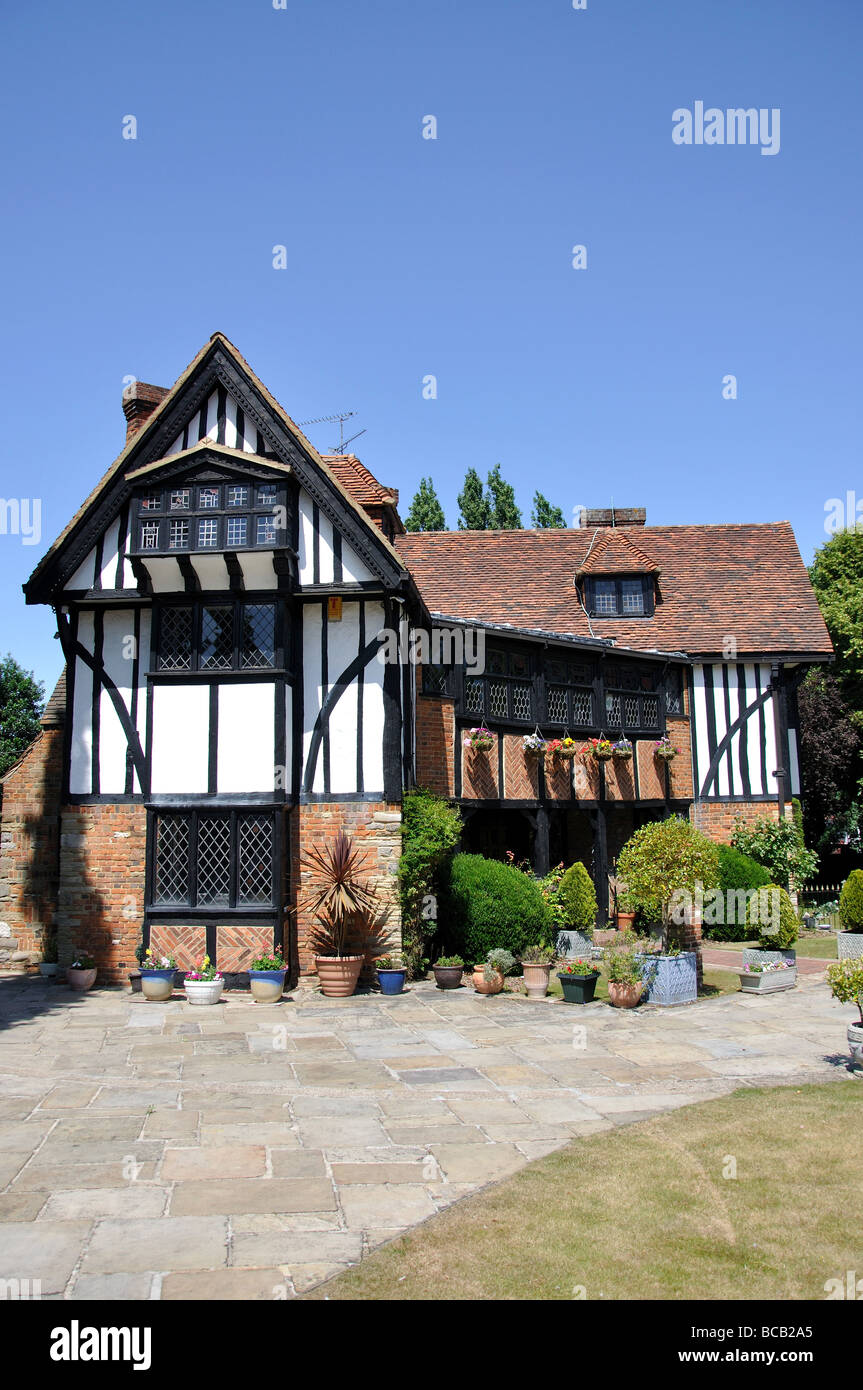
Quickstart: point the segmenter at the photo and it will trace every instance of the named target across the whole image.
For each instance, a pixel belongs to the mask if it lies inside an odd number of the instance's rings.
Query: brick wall
[[[759,802],[695,802],[690,808],[690,818],[696,827],[716,842],[726,844],[730,843],[736,820],[743,819],[748,825],[761,818],[779,820],[778,802],[761,801]]]
[[[0,950],[5,955],[27,952],[41,958],[44,938],[52,935],[56,920],[59,843],[59,820],[64,748],[63,725],[59,722],[42,728],[39,736],[4,779],[2,789],[2,816],[0,820],[0,919],[8,925],[9,935],[0,936]]]
[[[455,735],[454,704],[453,700],[437,697],[429,697],[418,694],[416,702],[416,773],[418,785],[446,796],[454,796],[454,771]]]
[[[85,950],[97,959],[99,983],[124,982],[130,969],[136,968],[135,948],[140,939],[144,908],[145,874],[146,812],[142,804],[118,803],[65,806],[61,818],[61,856],[57,913],[59,962],[67,966],[76,950]]]
[[[303,849],[313,844],[320,846],[333,842],[340,830],[352,837],[367,856],[367,880],[376,888],[391,949],[398,950],[402,942],[397,879],[397,866],[401,851],[401,808],[398,804],[359,802],[302,804],[293,810],[291,840],[294,856],[291,875],[295,890],[295,901],[301,902],[308,895],[313,875],[302,863]],[[292,951],[301,974],[314,973],[314,954],[308,942],[308,930],[315,920],[300,906],[294,921]]]

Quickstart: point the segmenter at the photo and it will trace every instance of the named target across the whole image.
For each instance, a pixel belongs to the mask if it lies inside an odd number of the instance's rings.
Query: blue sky
[[[791,519],[806,561],[824,538],[825,501],[863,486],[860,463],[860,58],[863,6],[852,0],[590,0],[582,12],[566,0],[284,0],[151,0],[143,9],[95,0],[80,8],[50,1],[3,14],[2,355],[5,412],[1,495],[42,498],[42,544],[0,534],[1,648],[51,685],[61,666],[50,610],[25,608],[19,586],[123,444],[123,376],[170,385],[213,330],[225,331],[296,420],[356,409],[357,452],[382,481],[400,488],[405,511],[421,475],[432,474],[452,527],[465,468],[501,465],[527,517],[537,486],[570,517],[576,505],[645,505],[652,524]],[[781,150],[766,157],[757,146],[677,146],[671,139],[673,110],[695,105],[781,109]],[[320,449],[333,445],[338,431],[329,425],[308,430]],[[573,245],[587,246],[587,269],[571,268]],[[738,377],[738,399],[722,399],[725,374]],[[272,247],[287,246],[287,270],[274,270]],[[438,139],[422,139],[424,116],[437,117]],[[137,140],[122,139],[124,116],[136,116]],[[423,400],[422,380],[437,377],[438,399]]]

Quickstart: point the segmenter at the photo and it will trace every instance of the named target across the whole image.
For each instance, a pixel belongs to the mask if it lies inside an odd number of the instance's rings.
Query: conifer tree
[[[532,516],[531,516],[533,527],[541,529],[566,528],[566,522],[560,508],[552,505],[542,493],[538,491],[534,493]]]
[[[446,522],[444,512],[435,490],[432,477],[422,478],[404,521],[407,532],[446,531]]]

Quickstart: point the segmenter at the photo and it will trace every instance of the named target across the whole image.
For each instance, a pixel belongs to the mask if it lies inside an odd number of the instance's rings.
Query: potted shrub
[[[782,975],[761,989],[792,989],[797,983],[796,954],[793,946],[797,939],[799,925],[796,912],[786,891],[774,884],[770,884],[754,893],[747,907],[747,922],[751,930],[757,930],[759,936],[758,947],[743,949],[743,968],[758,966],[783,970]]]
[[[834,997],[842,1003],[856,1003],[859,1017],[848,1024],[847,1035],[853,1065],[863,1065],[863,958],[847,959],[831,964],[827,972],[827,979]]]
[[[506,974],[512,969],[516,962],[514,956],[504,948],[495,948],[488,952],[485,962],[475,965],[472,976],[475,991],[483,995],[495,994],[502,991]]]
[[[287,967],[280,951],[271,955],[266,954],[254,959],[249,968],[250,991],[255,1002],[267,1004],[278,1003],[282,997]]]
[[[641,966],[650,1003],[669,1005],[694,1001],[697,997],[697,951],[679,949],[678,934],[683,927],[697,891],[713,889],[719,882],[718,847],[681,816],[648,823],[636,832],[624,846],[618,859],[617,872],[626,885],[621,904],[628,910],[641,910],[647,919],[661,921],[661,947],[657,954],[645,955]]]
[[[211,962],[209,956],[205,955],[199,964],[185,975],[184,986],[187,1002],[191,1005],[212,1005],[218,1003],[221,997],[224,984],[223,977]]]
[[[601,974],[590,959],[576,958],[562,963],[557,973],[561,985],[564,1001],[568,1003],[585,1004],[593,1002],[596,985]]]
[[[630,932],[618,934],[618,939],[603,950],[603,960],[608,981],[608,994],[611,1004],[616,1007],[633,1008],[637,1006],[644,990],[644,983],[641,960],[637,951],[635,936]]]
[[[455,989],[461,986],[464,967],[464,962],[460,956],[442,956],[434,963],[433,967],[437,988],[442,989]]]
[[[131,991],[133,993],[142,993],[142,976],[141,972],[146,956],[146,951],[142,940],[139,940],[134,952],[137,963],[137,968],[130,970],[128,975]]]
[[[39,965],[39,973],[44,978],[51,979],[56,978],[59,973],[56,939],[53,935],[44,939],[42,960]]]
[[[556,899],[561,910],[562,928],[557,938],[557,950],[560,955],[590,956],[597,912],[597,899],[594,884],[584,864],[577,862],[568,868],[562,876],[557,890]]]
[[[77,952],[66,972],[66,979],[69,986],[74,990],[83,992],[90,990],[95,982],[97,972],[95,959],[86,952]]]
[[[842,888],[839,901],[839,915],[843,930],[837,933],[837,952],[840,960],[859,958],[863,957],[863,870],[856,869],[851,871]]]
[[[177,966],[173,956],[154,956],[149,947],[144,954],[140,970],[140,987],[144,997],[152,1001],[164,1001],[170,999],[172,994]]]
[[[540,945],[535,945],[522,952],[521,963],[526,991],[528,999],[541,999],[546,997],[549,985],[550,973],[555,957],[553,948]]]
[[[317,924],[308,930],[308,940],[315,954],[315,964],[322,993],[327,997],[349,997],[355,992],[364,960],[366,947],[374,930],[370,920],[377,896],[365,879],[368,869],[368,856],[355,847],[350,837],[341,831],[333,842],[322,847],[313,846],[304,859],[305,867],[311,871],[311,889],[303,904],[317,919]]]
[[[773,962],[756,962],[749,964],[744,964],[739,974],[742,992],[763,993],[780,991],[795,987],[797,973],[796,966],[792,966],[781,960]]]
[[[484,723],[477,727],[470,729],[464,738],[463,742],[465,749],[473,749],[481,751],[490,751],[495,745],[496,735],[487,729]]]
[[[378,980],[382,994],[387,995],[397,995],[403,992],[407,971],[406,966],[400,963],[396,957],[387,955],[378,958],[375,964]]]

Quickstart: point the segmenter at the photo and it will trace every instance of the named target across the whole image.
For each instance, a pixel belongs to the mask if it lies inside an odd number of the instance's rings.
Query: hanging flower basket
[[[633,755],[633,746],[631,742],[624,737],[617,741],[613,746],[613,757],[623,760],[630,760]]]
[[[555,755],[567,760],[573,760],[578,754],[579,750],[579,746],[575,740],[568,736],[564,736],[561,740],[555,740],[556,746],[553,751]]]
[[[464,739],[464,747],[468,749],[477,749],[483,751],[489,751],[495,746],[496,736],[483,725],[469,730]]]
[[[532,756],[539,758],[544,757],[547,750],[548,744],[537,728],[534,733],[523,737],[523,749],[526,754]]]
[[[610,739],[603,737],[589,740],[589,751],[596,760],[602,762],[610,760],[613,757],[614,747]]]
[[[670,761],[675,757],[678,750],[673,746],[670,739],[667,735],[663,735],[654,745],[654,750],[655,756],[662,758],[666,761]]]

